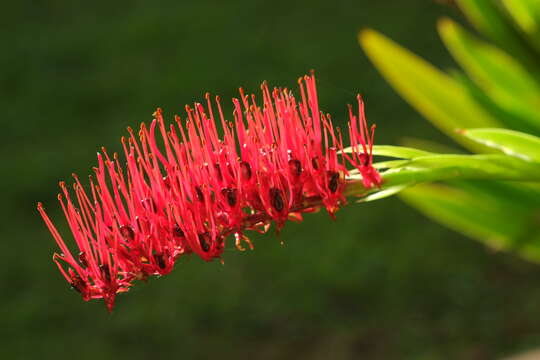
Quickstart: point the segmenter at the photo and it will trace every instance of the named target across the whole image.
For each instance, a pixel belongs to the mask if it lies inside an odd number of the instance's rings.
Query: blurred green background
[[[362,27],[374,27],[442,68],[455,66],[436,35],[435,20],[444,14],[460,20],[457,9],[428,0],[342,1],[185,1],[77,2],[55,1],[12,2],[5,8],[0,61],[0,100],[3,130],[0,146],[3,161],[1,234],[4,245],[0,255],[0,358],[5,359],[64,359],[142,359],[171,357],[190,359],[299,359],[490,359],[540,345],[540,268],[508,254],[492,253],[479,244],[431,222],[395,198],[341,209],[334,223],[323,212],[307,216],[303,224],[288,224],[278,240],[272,232],[255,238],[255,251],[242,253],[231,248],[224,253],[225,265],[204,262],[194,257],[183,259],[171,275],[136,286],[126,295],[119,296],[115,312],[110,316],[101,302],[84,303],[59,274],[50,258],[57,247],[35,210],[36,201],[43,201],[51,217],[66,230],[56,198],[58,180],[69,180],[71,172],[88,175],[100,145],[117,152],[126,126],[149,120],[158,105],[171,120],[174,113],[183,114],[183,105],[203,98],[206,90],[229,100],[240,86],[255,92],[261,80],[295,89],[297,77],[314,68],[318,77],[321,107],[342,124],[346,121],[346,106],[359,91],[365,95],[368,119],[378,124],[377,143],[398,143],[404,135],[443,141],[447,140],[396,95],[368,61],[355,40]]]

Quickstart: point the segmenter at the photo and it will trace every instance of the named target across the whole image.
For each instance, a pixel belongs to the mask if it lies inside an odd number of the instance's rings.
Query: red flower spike
[[[240,99],[233,99],[234,122],[226,122],[218,96],[214,106],[208,93],[205,106],[199,103],[186,107],[186,119],[175,118],[175,125],[166,126],[161,109],[157,109],[150,125],[141,124],[138,134],[128,127],[129,137],[122,137],[125,166],[116,153],[111,158],[104,148],[98,155],[98,163],[86,191],[76,175],[73,198],[64,183],[60,183],[62,194],[58,197],[77,246],[76,257],[70,250],[39,202],[38,210],[62,252],[54,255],[53,260],[66,280],[86,300],[103,298],[110,312],[113,308],[116,294],[128,291],[135,281],[168,274],[181,256],[194,253],[206,261],[221,257],[227,237],[233,235],[237,249],[244,250],[242,242],[253,247],[245,232],[249,230],[266,232],[272,221],[278,230],[289,220],[301,222],[303,213],[317,212],[323,206],[333,218],[340,206],[345,204],[344,189],[354,181],[348,178],[347,162],[359,170],[364,187],[381,186],[381,177],[372,165],[372,146],[375,126],[368,130],[362,98],[358,97],[358,116],[349,108],[350,121],[348,127],[352,153],[345,155],[341,132],[335,128],[329,115],[323,115],[319,110],[315,76],[299,78],[300,98],[299,103],[288,89],[269,89],[266,83],[262,83],[262,105],[258,104],[254,96],[246,96],[240,88]]]

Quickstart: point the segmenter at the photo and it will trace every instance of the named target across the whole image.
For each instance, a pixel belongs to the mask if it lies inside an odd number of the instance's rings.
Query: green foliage
[[[387,170],[382,172],[383,182],[380,188],[374,188],[367,190],[361,186],[350,188],[348,195],[364,196],[369,193],[369,201],[380,198],[374,194],[384,191],[384,197],[394,194],[408,187],[421,183],[448,180],[485,180],[530,181],[540,181],[540,164],[519,157],[496,154],[470,155],[453,154],[433,154],[414,157],[408,160],[390,161],[375,163],[377,168]],[[350,178],[361,177],[356,172],[352,172]]]
[[[504,154],[466,155],[440,154],[416,154],[408,148],[403,149],[404,157],[397,148],[385,154],[408,160],[386,161],[375,165],[383,171],[384,185],[373,194],[359,193],[365,202],[399,193],[402,199],[432,218],[493,248],[511,250],[531,261],[540,262],[540,227],[536,219],[540,211],[540,148],[540,123],[540,81],[538,65],[540,1],[503,1],[501,6],[496,1],[476,0],[459,0],[458,4],[467,17],[481,33],[491,39],[494,44],[483,41],[450,19],[441,19],[438,26],[440,35],[452,55],[465,71],[466,75],[454,70],[448,75],[373,30],[365,30],[359,36],[360,43],[371,60],[387,80],[408,102],[437,127],[470,150],[478,152],[500,151]]]
[[[454,128],[477,127],[496,127],[500,124],[475,102],[473,97],[467,92],[461,84],[423,60],[373,30],[365,30],[360,35],[360,42],[370,58],[395,89],[438,127],[464,145],[473,149],[480,149],[477,145],[454,133]]]
[[[516,24],[525,36],[526,40],[540,52],[540,1],[536,0],[522,0],[518,1],[512,0],[502,0],[502,4],[506,7],[507,12],[511,15]]]
[[[534,219],[530,217],[531,209],[512,198],[508,198],[501,195],[503,188],[495,191],[486,191],[484,183],[473,182],[461,183],[455,184],[422,184],[408,189],[401,194],[401,198],[411,205],[430,215],[434,219],[452,228],[458,229],[465,234],[482,242],[493,249],[513,251],[532,261],[540,262],[540,237],[534,223]],[[513,216],[508,216],[510,211]]]
[[[532,135],[506,129],[472,129],[461,132],[465,136],[484,145],[498,149],[509,155],[521,158],[529,161],[540,162],[540,138]]]
[[[439,22],[439,31],[445,43],[452,54],[479,88],[495,103],[507,111],[527,121],[540,132],[540,114],[537,110],[540,106],[540,84],[535,81],[530,74],[520,63],[500,49],[478,39],[454,22],[448,19],[444,19]],[[472,123],[467,127],[476,127]]]
[[[476,29],[489,38],[499,47],[510,53],[515,59],[532,68],[536,68],[535,57],[535,53],[528,47],[526,42],[520,35],[516,28],[514,23],[510,22],[506,13],[504,13],[497,2],[493,0],[458,0],[458,4],[460,8]],[[509,0],[512,2],[518,2],[520,1]]]
[[[374,145],[372,150],[374,156],[384,156],[396,158],[407,159],[411,159],[416,157],[430,155],[430,152],[413,148],[399,146],[385,145]],[[351,152],[351,148],[346,148],[343,152]]]

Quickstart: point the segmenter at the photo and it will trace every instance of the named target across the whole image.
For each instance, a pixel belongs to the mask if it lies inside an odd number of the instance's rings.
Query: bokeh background
[[[240,253],[231,247],[224,253],[225,264],[204,262],[194,257],[182,260],[171,275],[136,286],[128,294],[119,296],[114,314],[109,315],[100,301],[84,303],[60,276],[50,258],[56,246],[34,207],[41,200],[62,231],[66,229],[56,200],[57,182],[76,172],[82,177],[90,173],[100,145],[117,152],[126,126],[148,121],[158,105],[170,120],[187,103],[202,99],[206,90],[229,100],[240,86],[256,92],[261,81],[294,88],[298,77],[315,68],[318,77],[321,107],[338,122],[346,122],[346,106],[359,91],[366,96],[368,120],[378,123],[377,143],[398,144],[405,135],[447,141],[396,95],[371,65],[356,42],[356,35],[362,27],[373,27],[443,68],[454,66],[434,30],[436,19],[445,14],[459,20],[462,15],[450,5],[429,0],[283,1],[189,1],[71,2],[50,0],[6,3],[1,36],[0,75],[2,188],[0,272],[0,359],[151,359],[172,358],[197,359],[491,359],[540,345],[540,269],[509,254],[493,253],[477,243],[435,224],[394,198],[362,205],[353,204],[341,210],[333,223],[324,212],[308,216],[302,224],[288,224],[278,240],[273,232],[254,238],[256,250]]]

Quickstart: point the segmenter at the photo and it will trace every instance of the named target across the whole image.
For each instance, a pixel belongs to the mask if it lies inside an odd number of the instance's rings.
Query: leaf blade
[[[436,154],[403,161],[388,170],[381,172],[382,182],[381,187],[366,189],[360,182],[352,183],[346,189],[344,196],[364,196],[397,186],[411,186],[422,183],[433,182],[463,180],[478,180],[519,181],[532,183],[531,188],[537,188],[540,181],[540,165],[517,158],[501,154],[477,155]],[[351,173],[350,180],[361,180],[361,175],[357,173],[352,174],[354,169]]]
[[[397,146],[387,145],[373,145],[373,155],[380,156],[384,156],[405,159],[410,159],[422,156],[431,155],[432,153],[422,150],[414,148],[408,147]],[[348,153],[352,153],[352,147],[348,147],[343,150],[343,152]]]
[[[438,22],[439,32],[448,49],[456,59],[484,90],[492,92],[495,96],[503,101],[507,101],[505,98],[520,99],[533,105],[540,104],[538,96],[540,88],[527,71],[510,56],[498,48],[480,40],[452,20],[445,18]]]
[[[503,15],[503,14],[494,1],[478,0],[458,0],[457,4],[469,20],[479,31],[487,36],[499,46],[509,51],[511,55],[520,60],[523,64],[529,68],[534,69],[536,74],[538,69],[535,59],[537,58],[538,54],[530,48],[526,42],[512,26]]]
[[[359,42],[368,56],[381,73],[394,88],[417,110],[445,133],[472,150],[482,150],[483,148],[463,140],[455,134],[454,129],[465,127],[483,127],[500,127],[499,122],[481,108],[460,84],[428,63],[374,30],[363,30],[359,36]]]
[[[498,48],[480,40],[468,32],[461,26],[449,19],[441,19],[438,24],[439,34],[454,57],[483,91],[497,103],[511,112],[525,115],[524,117],[536,127],[540,127],[540,113],[534,110],[540,106],[540,84],[536,83],[529,72],[510,56]]]
[[[531,261],[540,262],[540,248],[537,243],[538,238],[538,229],[534,222],[531,222],[530,211],[515,206],[512,216],[508,217],[508,208],[505,203],[499,201],[496,193],[489,197],[484,196],[476,191],[482,187],[476,187],[469,185],[466,189],[458,184],[446,185],[422,184],[401,191],[398,196],[407,203],[416,208],[427,216],[454,230],[479,241],[494,249],[515,251],[520,255]]]
[[[532,135],[507,129],[479,128],[481,129],[469,129],[461,131],[462,134],[474,141],[476,141],[490,147],[500,150],[508,155],[517,157],[529,161],[540,162],[540,138]]]
[[[525,35],[530,44],[540,51],[540,1],[536,0],[522,0],[518,1],[512,0],[502,0],[502,3],[516,24]]]

